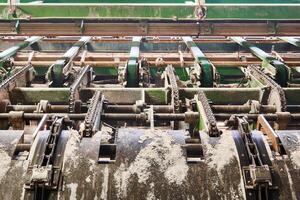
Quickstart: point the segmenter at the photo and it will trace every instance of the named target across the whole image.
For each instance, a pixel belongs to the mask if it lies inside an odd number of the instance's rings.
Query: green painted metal
[[[174,66],[175,72],[175,73],[179,78],[181,81],[188,81],[189,79],[190,78],[187,70],[189,69],[185,68],[179,67]]]
[[[212,3],[229,4],[235,3],[244,4],[248,4],[252,3],[259,4],[265,3],[263,4],[275,4],[279,3],[283,4],[292,3],[300,3],[300,0],[206,0],[206,3]]]
[[[194,14],[195,6],[191,5],[177,4],[170,5],[164,4],[149,5],[129,4],[39,4],[35,5],[25,4],[21,4],[17,6],[16,14],[17,18],[28,18],[29,16],[32,18],[67,18],[71,17],[76,18],[138,18],[161,19],[172,19],[176,18],[181,19],[194,19]],[[1,18],[8,19],[13,17],[7,13],[9,9],[8,5],[0,4],[0,8]]]
[[[297,47],[300,47],[300,40],[296,38],[292,37],[280,37],[278,38],[293,45]],[[297,74],[298,75],[294,77],[299,77],[300,71],[300,67],[294,67],[291,69],[291,73],[293,74]],[[293,79],[292,77],[291,80],[292,78],[291,82],[294,83],[299,84],[300,82],[299,78]]]
[[[14,55],[19,51],[33,44],[43,38],[38,36],[34,36],[32,37],[31,37],[27,39],[23,42],[7,49],[4,51],[0,53],[0,62],[2,62]]]
[[[284,87],[286,87],[289,80],[289,71],[290,71],[289,67],[271,55],[265,52],[254,45],[249,43],[244,39],[240,37],[231,37],[231,39],[243,47],[250,50],[252,54],[262,60],[262,67],[266,68],[267,69],[271,72],[273,73],[275,79],[278,84]]]
[[[300,4],[290,5],[277,5],[273,4],[265,5],[258,5],[260,4],[252,5],[247,4],[241,5],[231,5],[221,4],[219,5],[214,5],[208,6],[207,15],[206,19],[299,19],[300,15],[299,11],[298,13],[299,8]]]
[[[139,66],[138,61],[140,52],[139,47],[140,49],[140,44],[142,37],[133,37],[132,41],[130,54],[126,69],[126,79],[127,83],[126,86],[129,87],[138,87],[139,83]]]
[[[182,37],[183,40],[188,47],[191,51],[196,61],[200,66],[202,68],[197,70],[201,71],[201,86],[206,87],[213,87],[214,77],[214,67],[212,63],[208,60],[202,51],[198,48],[196,44],[191,37]]]
[[[185,3],[185,0],[46,0],[43,2],[48,3],[144,3],[142,4],[149,3]]]
[[[100,67],[93,67],[93,72],[94,70],[95,75],[104,75],[117,76],[118,74],[118,69],[115,67],[102,68]]]
[[[53,87],[62,87],[64,82],[65,77],[65,73],[68,72],[70,67],[71,63],[70,63],[77,54],[78,54],[79,50],[89,42],[91,38],[89,37],[81,37],[79,41],[74,44],[66,53],[49,68],[49,71],[48,78],[51,82],[50,86]]]
[[[300,89],[298,88],[284,88],[285,95],[287,102],[288,105],[299,105],[300,103]]]
[[[5,61],[16,54],[19,51],[35,43],[41,39],[43,38],[38,36],[34,36],[27,39],[23,42],[7,49],[0,53],[0,72],[4,72],[2,73],[0,73],[0,81],[1,81],[8,76],[10,76],[11,72],[11,68],[6,66]],[[5,74],[4,76],[2,75]]]
[[[51,103],[68,103],[69,101],[69,97],[70,91],[69,93],[69,88],[28,88],[22,87],[24,88],[18,88],[14,90],[13,91],[13,92],[9,94],[11,95],[10,100],[11,98],[13,104],[36,104],[42,100],[46,99]]]
[[[278,38],[293,45],[297,47],[300,47],[300,40],[296,38],[292,37],[280,37]]]
[[[196,106],[199,116],[197,122],[197,127],[198,131],[204,131],[208,132],[209,131],[206,123],[205,122],[203,117],[201,116],[206,116],[204,112],[203,114],[201,111],[201,105],[199,104],[201,104],[197,97],[195,95]]]
[[[240,69],[242,68],[234,67],[219,67],[217,66],[216,68],[218,73],[220,76],[220,83],[223,84],[228,84],[239,83],[243,82],[243,79],[245,76],[244,72]],[[244,78],[244,82],[247,82],[246,78],[245,80]]]
[[[143,3],[141,4],[150,3],[184,3],[188,1],[186,0],[45,0],[42,2],[47,3]],[[279,4],[296,3],[300,3],[300,0],[206,0],[205,2],[209,4],[234,4],[238,3],[239,4]],[[36,1],[37,0],[20,0],[21,3],[28,3]],[[6,0],[0,0],[0,3],[5,3],[8,1]],[[195,1],[191,0],[190,2],[194,2]]]
[[[145,101],[153,104],[157,104],[164,105],[168,104],[168,99],[167,90],[163,88],[150,88],[146,90],[145,91]]]
[[[196,19],[195,14],[197,7],[195,4],[23,4],[18,4],[15,16],[20,19],[35,18],[111,18],[160,19]],[[283,5],[270,4],[206,4],[207,10],[206,19],[300,19],[300,4],[281,4]],[[0,4],[0,18],[5,19],[9,19],[14,17],[9,12],[9,6],[6,4]]]

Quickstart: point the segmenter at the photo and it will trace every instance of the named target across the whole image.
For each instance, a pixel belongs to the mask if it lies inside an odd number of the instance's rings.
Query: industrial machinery
[[[298,0],[278,1],[219,1],[215,0],[199,1],[112,1],[49,0],[41,1],[0,1],[0,121],[0,199],[22,199],[26,200],[53,199],[65,200],[86,199],[189,199],[245,199],[249,200],[300,199],[300,5]]]

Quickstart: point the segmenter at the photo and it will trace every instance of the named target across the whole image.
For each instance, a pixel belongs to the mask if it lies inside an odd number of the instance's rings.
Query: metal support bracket
[[[139,85],[139,66],[138,61],[140,53],[140,45],[142,38],[143,37],[133,37],[131,47],[129,58],[129,59],[126,66],[126,79],[127,83],[126,86],[129,87],[138,87]]]
[[[249,43],[244,39],[240,37],[230,37],[230,39],[234,41],[243,47],[250,50],[252,54],[262,60],[262,67],[266,69],[272,74],[273,78],[277,81],[279,85],[284,87],[288,85],[288,83],[290,75],[290,68],[280,61],[271,55],[260,49],[254,45]]]
[[[202,51],[198,48],[196,44],[191,37],[182,37],[183,40],[188,47],[192,53],[195,59],[196,65],[195,63],[194,69],[192,73],[192,78],[193,76],[197,79],[201,81],[201,86],[206,87],[213,87],[214,79],[215,68],[213,64],[208,60]],[[194,82],[196,81],[191,81]]]

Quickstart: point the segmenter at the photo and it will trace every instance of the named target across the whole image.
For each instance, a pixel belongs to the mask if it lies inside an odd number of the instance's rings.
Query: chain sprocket
[[[268,87],[270,87],[270,93],[268,99],[268,104],[271,105],[275,105],[277,111],[280,112],[285,112],[287,108],[286,109],[287,104],[285,94],[281,86],[277,84],[274,80],[267,75],[256,66],[252,66],[249,66],[250,71],[253,76],[257,77],[267,84]]]
[[[203,108],[204,112],[206,116],[209,134],[211,136],[218,136],[222,133],[221,132],[219,129],[218,131],[217,122],[211,108],[209,104],[209,102],[205,94],[201,89],[198,93],[198,99],[200,102]]]
[[[180,104],[179,91],[176,79],[176,76],[175,76],[173,67],[170,65],[169,64],[166,68],[166,71],[168,79],[169,79],[172,91],[172,104],[174,107],[174,111],[175,113],[179,113],[180,111]]]
[[[104,98],[101,92],[100,91],[96,91],[96,92],[90,101],[89,108],[84,121],[85,127],[84,137],[85,136],[92,136],[92,134],[100,127],[95,127],[98,126],[100,123],[100,118],[103,106],[104,100]]]
[[[85,76],[89,71],[90,70],[90,66],[85,66],[80,72],[77,78],[74,83],[70,86],[69,103],[69,111],[70,113],[75,112],[75,105],[76,97],[78,94],[78,90],[79,90]]]

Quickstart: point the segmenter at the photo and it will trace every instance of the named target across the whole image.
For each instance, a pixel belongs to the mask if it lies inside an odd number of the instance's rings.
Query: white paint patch
[[[4,147],[0,146],[0,156],[1,160],[0,165],[0,181],[2,180],[8,171],[10,167],[11,162],[11,158],[6,152],[4,149]]]
[[[151,174],[150,167],[152,166],[156,166],[157,170],[163,173],[169,184],[181,185],[184,181],[187,175],[188,167],[180,145],[175,143],[171,136],[167,133],[163,131],[155,130],[157,131],[146,130],[143,136],[140,137],[138,142],[143,144],[146,140],[150,140],[149,144],[148,144],[142,149],[140,151],[133,162],[132,162],[128,168],[123,164],[119,168],[114,175],[115,182],[120,194],[122,197],[126,196],[127,185],[131,176],[136,175],[139,183],[144,183],[145,185]]]
[[[108,185],[109,177],[109,170],[107,166],[106,166],[103,173],[103,181],[102,185],[101,198],[103,200],[107,200]]]
[[[67,184],[67,189],[68,187],[71,191],[70,198],[70,200],[77,200],[77,194],[76,196],[78,184],[76,183],[70,183],[72,184]]]

